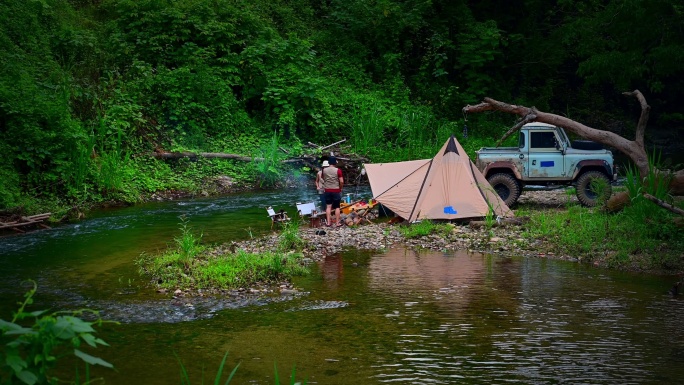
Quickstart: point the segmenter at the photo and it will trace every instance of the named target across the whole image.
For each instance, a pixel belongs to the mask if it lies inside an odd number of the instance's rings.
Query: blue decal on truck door
[[[540,167],[554,167],[554,161],[541,161],[540,163]]]

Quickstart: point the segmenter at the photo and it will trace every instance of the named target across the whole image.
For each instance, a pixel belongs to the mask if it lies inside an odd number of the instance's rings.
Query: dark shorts
[[[332,205],[332,209],[336,209],[340,208],[341,197],[341,193],[326,192],[324,193],[326,204],[328,205]]]
[[[319,193],[320,204],[321,202],[322,211],[325,211],[326,207],[326,204],[325,193],[321,193],[320,195]]]

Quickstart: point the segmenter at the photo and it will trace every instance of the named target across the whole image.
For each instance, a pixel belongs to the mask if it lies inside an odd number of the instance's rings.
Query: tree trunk
[[[642,112],[637,127],[635,140],[631,141],[621,136],[611,132],[592,128],[565,117],[540,111],[533,107],[532,108],[504,103],[490,98],[485,98],[482,103],[472,106],[468,105],[463,108],[464,113],[475,113],[489,111],[500,111],[521,116],[523,120],[508,131],[504,138],[521,128],[523,124],[536,121],[550,124],[561,127],[568,131],[587,139],[615,148],[628,156],[634,163],[642,178],[648,175],[649,169],[648,156],[644,146],[644,134],[650,111],[650,107],[639,90],[631,92],[625,92],[623,95],[636,97],[640,104]],[[684,195],[684,169],[674,173],[670,186],[672,195]]]

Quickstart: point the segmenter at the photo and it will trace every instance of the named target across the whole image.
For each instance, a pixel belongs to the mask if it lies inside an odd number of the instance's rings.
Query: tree
[[[622,95],[636,97],[641,106],[641,115],[638,123],[634,140],[627,139],[612,132],[593,128],[568,118],[554,114],[540,111],[533,107],[532,108],[518,105],[512,105],[489,98],[484,98],[483,102],[473,106],[467,105],[462,109],[464,113],[475,113],[494,110],[519,115],[522,119],[504,135],[504,139],[527,123],[537,121],[562,127],[568,131],[580,136],[617,149],[632,159],[642,178],[649,174],[649,167],[648,156],[644,144],[644,135],[651,108],[643,95],[639,90],[626,92]],[[684,169],[672,173],[671,191],[672,195],[684,195]],[[658,174],[666,170],[657,170]]]

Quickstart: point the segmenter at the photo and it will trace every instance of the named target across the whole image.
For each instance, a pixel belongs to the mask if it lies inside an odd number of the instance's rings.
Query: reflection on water
[[[19,282],[30,277],[39,281],[38,308],[99,308],[105,317],[123,322],[119,326],[106,325],[99,335],[112,345],[96,353],[116,365],[116,372],[94,368],[94,376],[103,376],[108,384],[164,384],[180,382],[175,352],[183,361],[194,383],[200,383],[202,371],[212,377],[224,353],[229,351],[229,368],[241,363],[233,383],[274,384],[274,362],[284,378],[296,365],[297,377],[311,384],[415,384],[492,383],[515,382],[525,384],[586,383],[598,384],[679,383],[684,376],[684,301],[666,295],[672,281],[665,278],[605,271],[565,262],[517,258],[512,259],[461,252],[419,252],[396,248],[380,252],[350,250],[327,258],[314,266],[314,273],[295,282],[301,291],[295,295],[235,300],[209,297],[177,300],[155,293],[139,279],[134,263],[140,253],[158,250],[177,234],[178,214],[189,214],[191,224],[202,231],[206,242],[223,242],[242,238],[270,231],[263,205],[289,205],[292,191],[197,201],[159,203],[103,212],[89,220],[48,231],[0,239],[0,317],[6,318],[24,291]],[[313,190],[295,198],[299,201],[316,197]]]

